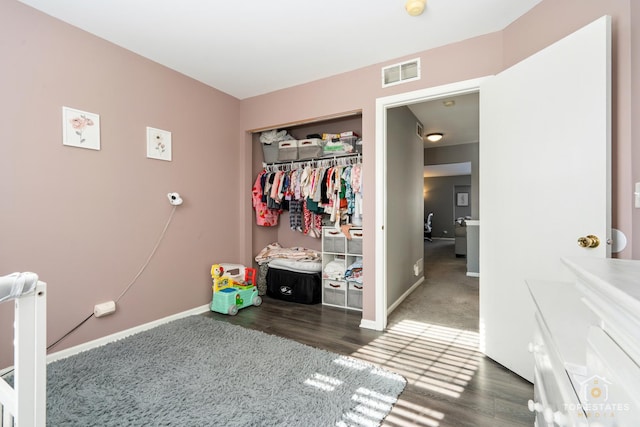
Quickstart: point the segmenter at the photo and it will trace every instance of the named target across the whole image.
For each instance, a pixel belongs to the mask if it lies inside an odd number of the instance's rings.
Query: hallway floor
[[[479,279],[466,276],[466,258],[455,257],[453,240],[434,239],[432,243],[425,240],[425,282],[389,316],[387,335],[399,335],[404,342],[403,347],[398,349],[397,360],[383,365],[405,376],[409,383],[383,424],[387,426],[533,426],[534,418],[527,408],[527,400],[533,397],[532,384],[498,364],[478,351],[479,343]]]
[[[466,258],[456,257],[454,249],[454,240],[434,239],[433,242],[424,241],[424,261],[425,282],[389,316],[389,323],[402,319],[408,319],[444,325],[470,331],[478,332],[479,326],[479,295],[478,278],[466,276]]]

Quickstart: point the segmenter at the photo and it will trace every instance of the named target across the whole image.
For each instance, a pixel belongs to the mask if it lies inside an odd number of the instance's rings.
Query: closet
[[[285,172],[289,173],[293,170],[301,171],[311,168],[327,168],[337,167],[343,172],[356,166],[361,167],[363,159],[361,152],[361,146],[353,147],[353,151],[349,153],[337,153],[308,159],[300,160],[265,162],[265,153],[260,139],[261,133],[275,129],[279,131],[284,130],[296,140],[304,140],[313,135],[336,134],[351,131],[362,137],[362,116],[360,112],[341,117],[321,120],[292,125],[281,125],[253,131],[252,140],[252,167],[253,171],[252,184],[255,184],[256,178],[261,173]],[[314,222],[314,232],[305,234],[295,227],[291,220],[291,216],[296,214],[285,209],[279,214],[277,226],[258,226],[254,211],[252,230],[252,251],[254,255],[270,244],[277,242],[284,247],[292,248],[297,247],[302,247],[322,253],[322,235],[325,228],[336,227],[336,218],[328,214],[322,214],[320,222]],[[339,226],[351,222],[351,216],[347,217],[343,216]],[[274,160],[274,155],[270,155],[268,160]],[[338,304],[346,307],[346,299],[344,304]]]
[[[271,127],[255,130],[252,136],[252,182],[263,167],[264,156],[260,136],[261,132],[271,129],[285,129],[295,138],[304,139],[308,134],[337,133],[352,130],[362,135],[362,114],[357,112],[337,118],[310,121],[292,125],[282,124],[284,125],[275,124]],[[252,231],[252,253],[256,254],[267,245],[277,241],[285,247],[301,246],[321,252],[321,239],[305,236],[298,232],[290,229],[289,224],[289,212],[285,211],[280,215],[278,227],[260,227],[253,220]],[[249,193],[244,197],[250,197]]]
[[[342,224],[362,225],[362,200],[361,181],[362,155],[357,153],[306,160],[265,164],[254,180],[252,191],[253,206],[256,214],[256,225],[266,227],[288,226],[290,230],[295,231],[312,238],[320,239],[323,226],[333,224],[338,230]],[[280,215],[286,210],[289,214],[289,221],[280,221]]]

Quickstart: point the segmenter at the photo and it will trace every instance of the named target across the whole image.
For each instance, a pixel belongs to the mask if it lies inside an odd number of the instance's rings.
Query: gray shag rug
[[[47,375],[47,426],[355,426],[376,426],[387,414],[407,383],[403,377],[356,359],[313,348],[293,341],[200,316],[191,316],[49,364]]]

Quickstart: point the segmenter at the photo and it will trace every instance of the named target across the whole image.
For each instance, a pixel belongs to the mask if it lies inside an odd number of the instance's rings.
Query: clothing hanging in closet
[[[327,214],[331,222],[339,228],[340,222],[350,217],[354,219],[361,218],[362,193],[361,172],[361,164],[358,157],[355,164],[349,164],[353,159],[322,160],[304,163],[298,165],[290,164],[273,165],[262,170],[257,176],[252,190],[253,206],[256,211],[256,223],[261,226],[277,226],[280,213],[284,210],[289,210],[290,220],[290,228],[316,238],[321,238],[322,215]]]

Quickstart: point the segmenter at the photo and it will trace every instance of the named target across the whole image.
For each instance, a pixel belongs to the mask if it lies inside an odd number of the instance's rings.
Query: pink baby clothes
[[[267,171],[262,171],[258,176],[252,188],[252,203],[256,213],[256,224],[260,226],[277,226],[280,211],[275,209],[269,209],[266,203],[262,201],[263,189],[261,185],[261,178]]]

